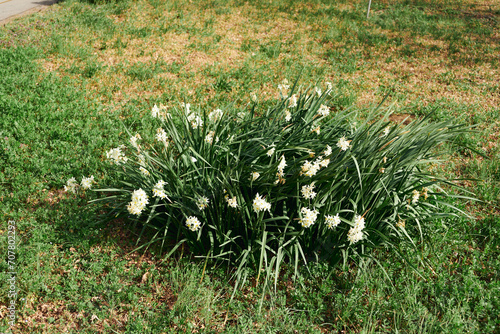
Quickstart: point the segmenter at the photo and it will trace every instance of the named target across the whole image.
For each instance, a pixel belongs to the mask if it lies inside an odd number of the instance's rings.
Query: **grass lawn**
[[[0,263],[0,332],[8,332],[11,284],[18,292],[13,333],[348,333],[500,333],[500,113],[500,2],[477,0],[415,0],[373,1],[369,19],[365,18],[368,1],[228,0],[127,0],[102,2],[67,0],[44,11],[13,20],[0,27],[0,250],[6,260]],[[93,175],[103,185],[115,176],[105,168],[106,151],[123,143],[128,137],[123,125],[134,131],[151,128],[147,118],[154,104],[174,106],[183,101],[207,109],[246,105],[254,91],[263,105],[271,104],[283,79],[293,80],[299,76],[301,84],[333,83],[336,108],[358,108],[361,116],[382,102],[382,108],[393,108],[392,122],[417,118],[434,111],[433,120],[452,119],[475,127],[475,132],[465,133],[458,140],[466,146],[441,164],[429,166],[431,172],[453,178],[482,201],[455,200],[451,203],[473,216],[427,222],[418,245],[419,253],[406,249],[410,264],[393,252],[378,249],[374,260],[332,268],[316,262],[296,282],[292,282],[293,268],[284,270],[277,291],[264,295],[253,277],[230,301],[234,283],[227,280],[233,268],[210,266],[181,249],[167,261],[155,251],[135,252],[137,232],[120,219],[107,224],[98,219],[101,208],[85,205],[98,194],[70,195],[62,190],[68,178]],[[10,222],[15,220],[15,281],[9,281],[8,231]]]

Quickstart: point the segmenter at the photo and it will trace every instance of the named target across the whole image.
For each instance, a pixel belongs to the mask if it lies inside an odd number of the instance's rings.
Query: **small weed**
[[[387,43],[388,39],[384,34],[379,34],[366,32],[365,30],[360,30],[362,31],[358,31],[358,36],[357,34],[358,39],[361,43],[365,44],[368,46],[372,46],[379,45]]]
[[[416,49],[409,45],[404,45],[402,49],[401,50],[401,55],[407,57],[414,57],[417,51]]]
[[[363,58],[360,55],[353,52],[349,52],[347,49],[342,50],[330,49],[326,53],[327,58],[335,69],[342,73],[353,73],[357,71],[360,67],[359,61]]]
[[[259,51],[269,58],[272,59],[276,58],[281,54],[282,50],[282,44],[280,41],[276,42],[265,44],[261,44],[259,47]]]
[[[213,85],[213,87],[216,91],[221,92],[231,92],[232,88],[232,83],[225,77],[219,77]]]
[[[151,65],[140,62],[138,62],[131,66],[130,66],[126,72],[126,74],[135,80],[143,81],[151,79],[155,76],[156,72],[154,68]]]
[[[102,65],[94,62],[90,62],[86,64],[82,72],[82,76],[86,78],[91,78],[102,69]]]
[[[170,64],[166,64],[165,66],[165,70],[173,74],[178,74],[183,67],[185,65],[183,64],[175,61]]]
[[[241,50],[244,52],[249,52],[253,50],[253,41],[249,39],[246,39],[242,42],[241,46]]]
[[[127,47],[128,43],[129,42],[125,42],[119,37],[113,42],[112,47],[116,49],[122,49]]]
[[[128,31],[130,35],[136,38],[145,38],[151,35],[152,31],[151,32],[151,28],[147,27],[143,27],[141,28],[132,28]]]

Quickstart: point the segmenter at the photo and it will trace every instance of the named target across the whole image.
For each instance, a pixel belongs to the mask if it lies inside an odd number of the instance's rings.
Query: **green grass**
[[[0,28],[0,208],[2,215],[0,251],[7,255],[7,221],[17,221],[18,300],[16,333],[136,333],[217,332],[240,333],[275,332],[494,333],[500,330],[500,258],[500,150],[498,146],[500,116],[498,42],[500,7],[492,3],[421,1],[373,2],[370,19],[366,20],[366,2],[296,1],[204,1],[193,3],[178,1],[63,2],[46,11],[20,18]],[[437,108],[435,120],[454,118],[469,125],[477,124],[478,132],[462,135],[460,142],[480,151],[485,158],[466,148],[430,171],[448,177],[465,179],[459,182],[485,202],[451,202],[477,219],[457,218],[427,224],[419,250],[421,260],[409,253],[413,268],[395,253],[378,250],[374,261],[331,268],[314,262],[299,281],[292,282],[293,268],[285,269],[276,291],[262,297],[262,285],[255,286],[255,274],[230,302],[233,286],[227,279],[235,268],[204,266],[204,261],[191,258],[187,249],[180,249],[170,260],[162,261],[162,254],[133,252],[138,230],[129,230],[124,220],[106,224],[99,221],[99,208],[85,206],[88,200],[98,197],[90,192],[76,197],[60,192],[68,178],[93,175],[102,183],[114,177],[102,165],[106,151],[129,138],[119,120],[133,131],[150,127],[146,117],[153,104],[177,105],[182,100],[208,109],[245,104],[251,91],[255,91],[264,105],[277,94],[277,86],[284,78],[293,79],[301,72],[301,82],[331,81],[340,96],[336,103],[341,110],[353,105],[363,111],[379,103],[388,94],[384,106],[392,105],[397,113],[419,117]],[[0,331],[6,332],[7,281],[2,274],[0,286]],[[7,272],[7,262],[0,262],[0,272]]]

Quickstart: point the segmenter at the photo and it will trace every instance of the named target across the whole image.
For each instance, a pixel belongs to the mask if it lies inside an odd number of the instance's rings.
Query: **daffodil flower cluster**
[[[198,218],[194,216],[191,216],[186,219],[186,225],[190,230],[194,232],[199,230],[201,227],[201,223],[198,219]]]
[[[137,156],[139,165],[143,167],[147,166],[146,165],[146,160],[144,155],[142,154],[138,154]]]
[[[284,168],[287,166],[285,157],[283,154],[280,159],[280,163],[278,164],[277,171],[278,181],[285,183],[284,182],[285,175],[284,171]]]
[[[330,112],[329,107],[325,105],[321,105],[318,111],[318,114],[321,116],[328,116]]]
[[[320,96],[321,96],[322,92],[321,88],[317,87],[314,88],[317,95]]]
[[[363,231],[365,227],[365,220],[362,216],[356,215],[354,221],[354,226],[351,227],[349,231],[347,236],[348,240],[351,244],[356,243],[363,239],[364,235]]]
[[[201,197],[199,197],[196,202],[197,205],[200,210],[203,210],[208,207],[209,203],[209,199],[207,197],[203,196]]]
[[[338,226],[341,222],[338,212],[335,216],[327,215],[325,218],[325,222],[328,228],[331,229],[332,229]]]
[[[237,122],[239,122],[239,123],[243,121],[246,118],[247,114],[246,112],[240,112],[238,113],[237,114]]]
[[[203,126],[203,119],[199,116],[195,114],[196,113],[190,111],[190,104],[188,103],[182,103],[181,106],[185,108],[185,114],[186,112],[188,122],[190,122],[192,128],[195,129],[196,129]]]
[[[291,87],[290,86],[287,79],[284,79],[281,84],[278,85],[278,89],[281,91],[282,95],[285,95],[287,90]]]
[[[193,129],[196,129],[203,126],[203,121],[201,117],[197,115],[193,114],[189,114],[187,118],[189,122],[190,122]]]
[[[223,114],[222,110],[221,109],[217,109],[209,113],[208,117],[210,121],[215,123],[216,122],[222,118]]]
[[[266,152],[267,156],[271,157],[274,154],[275,150],[275,146],[274,144],[272,145],[268,148],[267,154]]]
[[[83,177],[80,185],[79,185],[74,177],[73,177],[69,179],[63,189],[67,192],[76,193],[80,186],[81,186],[82,189],[86,190],[90,190],[92,186],[93,183],[95,183],[94,177],[93,175],[89,177]]]
[[[256,172],[252,172],[250,177],[251,181],[255,181],[256,180],[260,177],[260,173]]]
[[[205,142],[209,143],[207,144],[212,144],[213,142],[215,132],[214,131],[210,131],[206,136],[205,138]]]
[[[131,214],[139,216],[149,202],[148,196],[147,196],[146,192],[142,189],[133,190],[131,202],[127,205],[127,209],[129,212]]]
[[[122,163],[126,163],[128,160],[128,158],[124,155],[122,151],[121,151],[124,146],[123,145],[121,146],[116,148],[110,149],[106,154],[108,159],[112,161],[110,162],[118,165]]]
[[[158,127],[156,137],[157,141],[162,142],[166,144],[168,144],[168,138],[167,134],[164,129]]]
[[[238,207],[237,199],[236,196],[234,196],[231,198],[229,198],[229,194],[228,196],[226,189],[224,189],[224,198],[226,201],[229,207],[236,208]]]
[[[311,177],[317,174],[318,171],[320,170],[321,166],[317,160],[315,163],[311,163],[310,161],[306,160],[302,166],[302,169],[301,174],[305,174],[306,176]]]
[[[330,159],[326,158],[322,158],[324,159],[320,159],[319,162],[320,167],[325,168],[329,165],[330,161]]]
[[[269,203],[257,193],[255,198],[253,202],[253,208],[254,212],[258,213],[261,211],[266,211],[270,212],[271,206],[271,204]]]
[[[332,149],[328,144],[324,152],[323,153],[325,157],[330,156],[332,153]]]
[[[328,166],[330,162],[330,159],[326,158],[324,158],[320,156],[313,162],[311,162],[307,160],[305,160],[301,168],[301,175],[303,174],[309,177],[316,175],[319,170]]]
[[[341,137],[338,142],[337,145],[342,151],[345,151],[350,148],[350,141],[347,141],[345,137]]]
[[[415,190],[413,190],[412,194],[412,198],[411,200],[412,204],[417,204],[417,203],[419,199],[420,195],[419,191]]]
[[[170,117],[170,114],[166,112],[167,108],[167,107],[162,104],[161,103],[159,108],[156,104],[155,104],[152,109],[151,112],[152,117],[155,118],[159,118],[164,120],[168,117]]]
[[[165,192],[164,187],[164,186],[166,183],[165,181],[161,180],[159,180],[155,185],[152,190],[153,194],[153,197],[158,197],[162,199],[168,199],[168,197]]]
[[[183,109],[184,107],[185,111],[186,115],[192,114],[191,113],[190,108],[190,103],[186,103],[182,102],[180,104]]]
[[[292,117],[292,116],[291,112],[287,109],[285,109],[285,120],[286,122],[290,122],[290,121]]]
[[[147,169],[142,166],[140,166],[139,169],[141,173],[145,176],[150,176],[150,173]]]
[[[302,196],[306,199],[314,199],[317,194],[314,190],[315,186],[314,182],[311,184],[302,186],[301,190]]]
[[[141,138],[140,134],[136,134],[136,135],[130,138],[130,141],[131,145],[139,151],[140,151],[140,145],[136,142],[141,139]]]
[[[95,181],[94,182],[94,177],[93,175],[87,178],[86,177],[82,178],[81,185],[82,188],[85,189],[91,189],[92,185]]]
[[[257,102],[257,96],[255,92],[251,92],[250,95],[250,97],[253,102]]]
[[[151,111],[151,114],[153,118],[157,118],[159,116],[160,110],[156,104],[155,103]]]
[[[67,193],[68,192],[76,193],[77,189],[79,186],[74,177],[73,177],[68,180],[66,186],[65,184],[64,189]]]
[[[236,196],[231,197],[233,198],[228,198],[226,199],[228,206],[232,207],[233,208],[237,208],[238,206],[237,200]]]
[[[315,209],[313,210],[303,207],[301,211],[302,216],[299,222],[304,228],[308,228],[312,226],[315,222],[319,213],[319,211]]]

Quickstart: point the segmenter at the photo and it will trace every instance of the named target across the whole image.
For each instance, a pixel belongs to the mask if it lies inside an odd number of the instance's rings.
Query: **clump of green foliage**
[[[335,110],[336,97],[331,95],[331,86],[328,82],[324,91],[320,88],[302,89],[285,81],[279,86],[281,93],[273,105],[262,111],[257,96],[252,94],[252,101],[240,111],[229,106],[224,110],[193,110],[190,104],[182,103],[179,107],[153,106],[151,121],[156,131],[132,135],[128,144],[109,150],[107,156],[119,178],[113,188],[98,189],[109,194],[98,201],[107,201],[112,209],[110,217],[125,216],[140,224],[143,231],[155,231],[146,245],[159,241],[163,244],[173,245],[172,251],[184,242],[195,255],[235,265],[237,282],[245,281],[250,269],[266,272],[266,282],[273,276],[276,284],[282,263],[293,263],[297,275],[299,263],[305,264],[311,259],[323,259],[334,264],[346,259],[352,254],[368,255],[370,249],[383,245],[396,246],[403,241],[412,243],[412,236],[421,235],[422,221],[454,214],[442,209],[442,198],[448,196],[438,184],[446,182],[426,172],[426,165],[437,160],[439,145],[453,140],[465,128],[450,122],[429,122],[427,118],[416,120],[405,126],[388,122],[388,115],[376,110],[360,121],[353,110]]]

